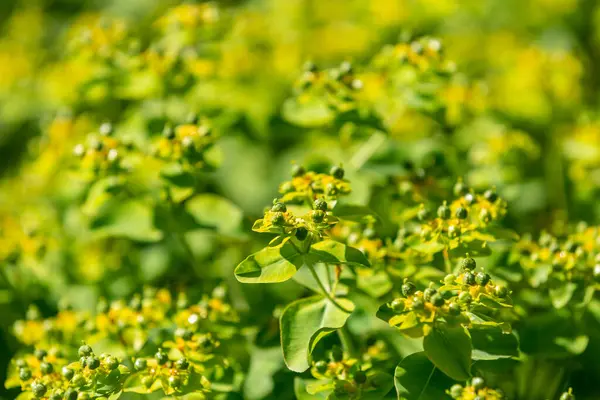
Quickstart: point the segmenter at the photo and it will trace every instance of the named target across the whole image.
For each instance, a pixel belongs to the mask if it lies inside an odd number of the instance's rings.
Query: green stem
[[[350,355],[350,357],[355,358],[357,355],[353,340],[346,325],[341,328],[337,330],[344,351]]]
[[[348,313],[352,313],[352,311],[345,308],[335,300],[335,299],[330,292],[326,289],[324,285],[318,276],[315,270],[313,265],[307,264],[309,265],[307,265],[313,277],[316,281],[323,293],[328,299],[335,306],[342,311]]]
[[[446,274],[451,274],[452,272],[452,265],[450,260],[448,251],[448,247],[445,247],[443,252],[445,268]]]

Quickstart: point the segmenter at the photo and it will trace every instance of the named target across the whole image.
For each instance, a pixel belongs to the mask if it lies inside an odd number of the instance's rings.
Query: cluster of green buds
[[[472,257],[466,257],[460,263],[462,271],[459,275],[447,274],[439,288],[432,281],[429,286],[422,291],[417,289],[416,284],[405,280],[401,288],[402,296],[395,299],[381,306],[378,312],[379,317],[398,329],[404,334],[411,337],[420,337],[427,336],[438,321],[442,321],[451,326],[462,325],[470,328],[475,325],[482,324],[488,326],[494,325],[500,327],[505,331],[510,331],[510,326],[502,314],[500,310],[512,307],[509,290],[503,285],[498,285],[493,282],[489,274],[482,271],[475,273],[476,263]]]
[[[399,43],[393,46],[387,46],[376,56],[372,62],[373,66],[381,68],[389,68],[395,65],[408,65],[416,67],[421,71],[437,70],[440,73],[453,73],[456,67],[453,63],[445,61],[443,55],[443,47],[440,39],[429,37],[423,37],[411,42],[407,42]]]
[[[420,236],[424,238],[442,237],[448,240],[456,239],[464,234],[473,236],[493,222],[500,220],[506,214],[507,202],[500,198],[492,188],[481,194],[466,192],[467,188],[461,189],[464,185],[460,182],[455,186],[455,194],[461,196],[450,203],[445,201],[437,208],[435,216],[422,204],[419,208],[416,216],[421,223]]]
[[[80,361],[69,363],[61,357],[59,352],[38,349],[32,354],[26,354],[14,361],[15,368],[6,383],[7,388],[20,386],[22,391],[29,394],[31,399],[36,398],[51,400],[76,400],[99,398],[106,398],[121,391],[129,372],[128,368],[122,364],[118,358],[107,354],[96,355],[90,346],[83,344],[78,351]]]
[[[507,398],[500,389],[494,389],[486,387],[484,379],[480,377],[474,377],[465,385],[455,384],[448,390],[446,392],[452,399],[463,400],[502,400]]]
[[[339,196],[350,193],[350,184],[344,178],[344,170],[340,167],[334,165],[329,174],[306,172],[303,167],[295,166],[293,172],[293,179],[280,185],[280,192],[284,195],[278,199],[274,199],[272,207],[266,211],[263,218],[258,220],[254,223],[253,230],[257,232],[268,233],[275,233],[281,235],[295,235],[302,242],[310,232],[320,237],[328,230],[337,223],[338,219],[331,214],[331,209]],[[294,210],[298,212],[306,212],[304,216],[297,216]],[[310,207],[307,213],[302,205]]]
[[[371,363],[363,363],[359,360],[355,358],[349,358],[340,347],[334,346],[328,353],[328,359],[313,361],[311,370],[311,374],[321,382],[325,379],[327,383],[318,383],[308,388],[309,394],[315,394],[327,391],[332,391],[337,396],[343,396],[350,399],[359,399],[365,396],[372,395],[382,390],[387,383],[384,379],[387,375],[379,373],[373,369]]]
[[[146,288],[142,296],[134,295],[129,302],[119,300],[109,303],[100,299],[95,315],[82,311],[66,309],[59,311],[56,316],[45,319],[40,318],[38,313],[30,312],[27,319],[16,321],[14,325],[15,336],[23,343],[30,346],[43,347],[58,343],[68,346],[93,338],[94,342],[107,340],[118,346],[124,346],[124,354],[134,353],[141,349],[148,339],[151,330],[162,328],[172,329],[173,324],[198,332],[202,331],[207,338],[217,326],[233,323],[239,320],[237,313],[224,299],[224,290],[218,286],[211,294],[205,294],[197,304],[188,304],[186,296],[181,293],[176,300],[167,289],[156,290],[151,288]],[[214,338],[208,341],[203,339],[204,343],[214,342]]]
[[[578,231],[560,238],[546,232],[541,235],[537,241],[529,237],[525,237],[516,244],[515,249],[511,257],[512,262],[519,262],[525,271],[535,272],[541,268],[551,267],[550,274],[558,278],[566,280],[586,280],[600,282],[600,242],[599,227],[593,227],[581,226]]]
[[[81,167],[96,174],[108,174],[115,173],[121,170],[121,161],[125,148],[124,144],[118,139],[113,136],[113,125],[107,122],[103,124],[99,127],[98,132],[89,134],[85,144],[81,143],[77,144],[73,150],[73,154],[81,160]]]
[[[210,386],[210,382],[204,376],[199,373],[203,371],[203,366],[189,360],[185,357],[180,355],[176,360],[171,359],[170,354],[159,348],[153,357],[141,358],[134,359],[134,373],[125,384],[124,390],[127,392],[144,393],[150,393],[162,389],[166,395],[178,395],[192,392],[197,393],[203,392],[208,390]]]
[[[353,65],[349,61],[344,61],[337,67],[326,69],[319,69],[313,62],[307,62],[304,67],[304,71],[296,85],[298,95],[301,102],[303,98],[316,97],[324,99],[329,107],[342,111],[352,107],[355,101],[355,93],[363,88],[363,82],[356,77]]]
[[[207,120],[192,116],[186,123],[178,125],[173,128],[170,124],[165,126],[160,139],[156,142],[154,153],[157,157],[163,160],[176,162],[196,168],[204,166],[205,162],[205,152],[214,145],[214,137],[210,126]]]

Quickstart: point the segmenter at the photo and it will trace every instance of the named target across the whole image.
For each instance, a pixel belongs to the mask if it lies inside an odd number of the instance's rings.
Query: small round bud
[[[274,212],[271,217],[271,223],[274,225],[283,225],[285,222],[285,217],[283,213],[281,212]]]
[[[46,357],[47,353],[45,350],[41,349],[36,349],[34,353],[35,357],[39,360],[43,360]]]
[[[292,177],[298,177],[302,176],[306,173],[305,168],[299,165],[293,165],[291,173],[292,175]]]
[[[504,297],[508,296],[508,290],[505,286],[499,285],[497,285],[495,289],[495,293],[497,297],[502,298],[506,298]]]
[[[474,377],[471,382],[471,386],[472,386],[477,390],[483,389],[485,386],[485,381],[480,377]]]
[[[271,208],[272,213],[273,212],[282,212],[282,213],[287,211],[287,208],[285,204],[283,203],[277,202],[276,204],[275,202]]]
[[[92,349],[89,345],[85,344],[81,346],[80,347],[78,351],[79,356],[82,357],[91,355],[92,351]]]
[[[321,374],[323,374],[328,370],[328,366],[326,362],[322,360],[316,362],[315,365],[316,370]]]
[[[179,358],[181,359],[177,360],[175,364],[176,368],[181,369],[179,370],[184,370],[188,369],[189,365],[189,361],[185,358]]]
[[[416,291],[416,286],[411,282],[405,282],[402,286],[401,290],[403,295],[406,297],[407,297],[415,293]]]
[[[354,375],[354,381],[358,384],[360,385],[365,383],[367,381],[367,377],[365,372],[358,370]]]
[[[322,199],[316,199],[314,202],[313,206],[314,210],[320,210],[325,212],[328,208],[328,205],[326,201]]]
[[[472,301],[472,297],[469,292],[464,291],[459,294],[458,300],[460,303],[467,304],[471,302]]]
[[[139,358],[135,360],[134,364],[134,368],[138,371],[145,370],[147,367],[147,362],[145,359]]]
[[[394,299],[390,304],[390,308],[395,312],[400,312],[404,311],[405,307],[405,304],[403,300],[401,299]]]
[[[345,173],[344,169],[338,166],[335,166],[331,168],[330,173],[334,178],[339,179],[343,179],[345,174]]]
[[[451,215],[451,211],[449,207],[445,204],[441,206],[440,206],[437,211],[437,216],[442,219],[449,219]]]
[[[71,369],[65,366],[61,369],[61,373],[67,380],[71,380],[72,379],[74,375],[74,371]]]
[[[311,217],[314,223],[322,223],[326,215],[324,211],[318,210],[314,210]]]
[[[39,382],[34,382],[31,384],[31,388],[34,395],[38,398],[42,398],[46,392],[47,390],[46,386],[43,383]]]
[[[421,298],[420,298],[416,296],[412,298],[412,309],[416,310],[420,310],[424,309],[424,304]]]
[[[450,395],[453,399],[457,399],[461,396],[463,391],[463,387],[459,384],[456,384],[452,386],[450,390]]]
[[[93,357],[88,357],[86,360],[86,364],[89,369],[92,370],[97,369],[100,365],[100,360],[96,357],[91,356]]]
[[[118,359],[117,358],[112,356],[108,356],[105,360],[105,362],[107,366],[110,370],[114,370],[117,369],[120,363]]]
[[[431,288],[426,288],[423,293],[423,299],[426,301],[430,301],[431,297],[438,292],[435,289]]]
[[[76,400],[77,398],[77,393],[74,389],[70,388],[68,388],[65,393],[64,396],[64,400]]]
[[[308,235],[308,230],[305,228],[301,227],[296,230],[296,234],[295,235],[297,239],[301,241],[305,240]]]
[[[471,272],[465,272],[463,276],[463,283],[467,285],[474,286],[476,283],[476,279],[475,275]]]
[[[430,301],[434,306],[439,307],[443,306],[445,303],[445,301],[443,297],[439,294],[436,294],[431,297]]]
[[[455,212],[455,214],[456,218],[461,219],[466,219],[468,215],[468,210],[462,207],[458,207]]]
[[[180,387],[182,382],[181,377],[180,377],[177,375],[171,375],[170,377],[169,375],[168,381],[169,385],[173,388],[176,388]]]
[[[488,191],[484,192],[484,198],[490,202],[492,203],[496,201],[498,197],[495,191],[491,190],[486,190]]]
[[[41,373],[45,375],[50,374],[53,372],[53,365],[50,363],[46,362],[42,362],[40,365],[40,369]]]
[[[23,381],[26,381],[30,379],[32,375],[31,370],[28,368],[20,368],[19,371],[19,379]]]
[[[458,316],[461,312],[461,308],[459,304],[452,302],[448,305],[449,314],[454,316]]]
[[[460,266],[463,271],[471,271],[475,269],[476,267],[476,262],[473,258],[469,257],[467,257],[462,260],[461,261]]]
[[[444,283],[448,285],[454,284],[456,279],[456,276],[453,274],[449,274],[444,277]]]
[[[161,350],[159,350],[155,355],[156,360],[159,365],[163,365],[167,363],[169,361],[168,356],[166,353]]]
[[[476,281],[480,286],[484,286],[488,284],[490,282],[491,278],[489,274],[483,272],[479,272],[476,276]]]
[[[78,373],[74,375],[71,381],[71,384],[74,386],[79,387],[85,385],[86,381],[85,377],[82,375]]]

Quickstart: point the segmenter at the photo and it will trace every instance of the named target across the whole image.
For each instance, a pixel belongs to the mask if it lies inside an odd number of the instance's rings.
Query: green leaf
[[[272,347],[270,348],[254,348],[251,353],[250,367],[244,385],[244,397],[250,400],[263,398],[273,391],[274,385],[273,375],[284,365],[280,347]]]
[[[452,378],[459,381],[466,381],[470,376],[471,356],[472,350],[471,339],[468,332],[464,327],[452,327],[443,326],[435,327],[424,339],[423,345],[425,352],[434,365],[447,375]]]
[[[317,127],[326,125],[333,121],[335,117],[335,113],[331,110],[325,100],[316,97],[305,102],[301,102],[295,99],[289,99],[284,102],[282,113],[284,119],[293,124],[304,127]]]
[[[307,388],[310,385],[316,383],[320,381],[314,380],[306,380],[299,377],[294,378],[294,393],[297,400],[319,400],[317,399],[326,400],[328,392],[321,392],[314,394],[308,393]],[[329,382],[329,380],[325,380],[325,382]]]
[[[559,309],[567,305],[571,299],[577,287],[576,283],[570,282],[561,282],[560,285],[549,289],[549,293],[554,307]]]
[[[396,367],[394,379],[395,385],[399,400],[437,400],[446,398],[445,390],[451,387],[454,382],[437,368],[428,358],[424,352],[418,352],[405,357]]]
[[[163,236],[162,232],[155,228],[153,211],[147,202],[133,200],[123,202],[111,202],[110,207],[103,208],[99,215],[95,216],[91,223],[91,228],[97,236],[104,237],[123,237],[143,242],[152,242],[160,240]]]
[[[473,349],[472,356],[472,360],[492,360],[515,357],[519,356],[518,345],[518,341],[515,335],[511,333],[507,334],[503,333],[502,329],[494,327],[488,327],[484,328],[474,328],[469,331],[471,337]]]
[[[213,227],[221,233],[231,233],[236,232],[239,228],[242,220],[243,214],[239,207],[234,204],[230,201],[222,197],[212,194],[200,194],[185,202],[185,208],[194,218],[200,225]]]
[[[589,341],[589,337],[585,335],[580,335],[572,338],[568,337],[556,337],[554,341],[558,345],[564,348],[569,352],[576,355],[582,354],[586,349],[588,345]]]
[[[289,241],[283,244],[275,247],[266,247],[259,251],[249,256],[236,267],[234,272],[237,280],[243,283],[274,283],[283,282],[291,278],[304,263],[304,257]]]
[[[333,264],[348,264],[355,265],[370,266],[370,264],[364,253],[357,249],[336,241],[330,240],[325,240],[320,242],[313,244],[310,249],[309,253],[315,262],[321,262]]]
[[[280,319],[281,341],[285,363],[289,369],[296,372],[302,372],[309,368],[310,351],[323,336],[339,328],[343,327],[350,314],[343,311],[337,307],[327,299],[320,296],[315,296],[298,300],[288,305],[284,310]],[[337,299],[338,303],[347,309],[352,310],[355,305],[348,299]]]
[[[363,222],[363,221],[376,218],[376,213],[366,206],[350,204],[343,204],[337,203],[332,211],[333,215],[343,220],[346,220],[358,222]]]

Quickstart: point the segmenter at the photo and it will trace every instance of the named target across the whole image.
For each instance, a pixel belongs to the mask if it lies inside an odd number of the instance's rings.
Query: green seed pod
[[[305,240],[308,235],[308,230],[305,228],[301,227],[296,230],[296,234],[295,235],[298,240],[303,241]]]
[[[460,303],[467,304],[471,302],[472,301],[472,297],[469,292],[463,291],[465,292],[461,292],[458,299]]]
[[[293,165],[291,173],[292,177],[298,177],[302,176],[306,173],[305,168],[299,165]]]
[[[271,223],[274,225],[279,226],[284,224],[285,222],[285,217],[283,213],[281,212],[273,212],[271,216]]]
[[[314,223],[319,223],[323,222],[324,219],[326,214],[323,211],[319,210],[313,210],[312,213],[311,217]]]
[[[179,358],[181,359],[177,360],[175,364],[176,368],[180,369],[181,370],[187,370],[189,366],[189,363],[187,359],[185,358]]]
[[[438,292],[435,289],[431,288],[426,288],[423,293],[423,299],[426,301],[430,301],[431,297]]]
[[[163,365],[167,363],[169,360],[168,355],[164,352],[161,350],[159,350],[155,355],[156,360],[159,365]]]
[[[504,298],[508,296],[508,289],[504,286],[498,285],[497,287],[496,285],[495,292],[496,296],[500,298]]]
[[[313,204],[313,209],[316,210],[327,211],[328,207],[328,205],[326,201],[322,199],[316,199]]]
[[[491,190],[487,190],[484,194],[484,198],[490,202],[492,203],[496,201],[498,197],[495,191]]]
[[[46,362],[42,362],[40,365],[40,370],[43,375],[47,375],[52,373],[53,371],[53,365],[50,363]]]
[[[28,380],[32,377],[32,373],[30,369],[28,368],[20,368],[19,371],[19,379],[23,381],[27,381]]]
[[[354,376],[354,380],[357,384],[361,385],[363,384],[367,381],[367,377],[365,372],[358,370],[360,371],[355,372]]]
[[[485,386],[485,381],[480,377],[473,377],[471,381],[471,386],[473,386],[476,390],[480,390],[484,388]]]
[[[481,272],[479,272],[476,276],[476,282],[481,286],[485,286],[490,282],[491,278],[489,274]]]
[[[459,384],[456,384],[452,386],[450,390],[450,395],[453,399],[457,399],[461,396],[463,391],[463,387]]]
[[[345,174],[345,173],[344,169],[338,166],[335,166],[331,168],[330,173],[334,178],[339,179],[343,179]]]
[[[460,266],[463,271],[471,271],[475,269],[477,264],[476,265],[476,261],[473,258],[469,257],[467,257],[462,260],[461,261]]]
[[[317,362],[316,361],[315,366],[316,370],[321,374],[324,374],[328,369],[328,365],[326,361],[321,360]]]
[[[86,365],[90,370],[94,370],[98,368],[100,365],[100,360],[96,357],[88,357],[86,360]]]
[[[92,349],[89,345],[85,344],[79,347],[78,353],[80,357],[84,357],[88,356],[92,353]]]
[[[450,315],[457,316],[462,312],[461,308],[459,304],[452,302],[448,305],[449,313]]]
[[[463,283],[467,285],[473,286],[476,284],[476,280],[475,275],[471,272],[466,272],[463,277]]]
[[[415,296],[412,300],[412,309],[416,310],[420,310],[424,309],[424,304],[421,298]]]
[[[65,393],[64,396],[64,400],[76,400],[78,395],[76,391],[74,389],[70,388],[68,388]]]
[[[287,208],[285,204],[284,203],[276,202],[276,204],[275,202],[271,208],[272,213],[273,212],[281,212],[283,213],[287,211]]]
[[[466,219],[468,215],[468,210],[462,207],[458,207],[455,212],[455,214],[456,218],[461,219]]]
[[[78,373],[76,373],[73,377],[71,381],[72,385],[77,387],[85,385],[86,381],[85,377],[82,375]]]
[[[434,306],[439,307],[443,306],[445,303],[445,301],[443,297],[439,294],[436,294],[431,297],[430,301]]]
[[[453,274],[449,274],[444,277],[444,283],[448,285],[454,284],[456,280],[456,276]]]
[[[173,375],[168,378],[169,385],[171,386],[171,387],[176,389],[180,387],[182,383],[182,380],[180,376],[176,375]]]
[[[451,211],[449,207],[445,204],[441,206],[440,206],[437,211],[437,216],[442,219],[449,219],[451,216]]]
[[[405,304],[403,300],[401,299],[394,299],[390,304],[390,309],[391,307],[394,312],[400,312],[404,311],[405,307]]]
[[[402,286],[401,291],[402,289],[402,294],[406,297],[407,297],[415,293],[416,291],[416,286],[411,282],[405,282]]]
[[[134,364],[134,368],[138,371],[145,370],[147,367],[147,362],[145,359],[139,358],[135,360]]]
[[[41,349],[36,349],[34,353],[34,355],[38,360],[42,360],[47,356],[47,352],[45,350]]]
[[[114,370],[118,368],[119,364],[120,364],[118,359],[117,358],[112,356],[108,356],[105,360],[105,362],[107,366],[110,370]]]
[[[31,384],[31,388],[34,395],[38,398],[42,398],[46,392],[47,390],[46,386],[43,383],[39,382],[34,382]]]
[[[71,380],[75,374],[74,371],[66,366],[65,366],[61,369],[61,373],[67,380]]]

